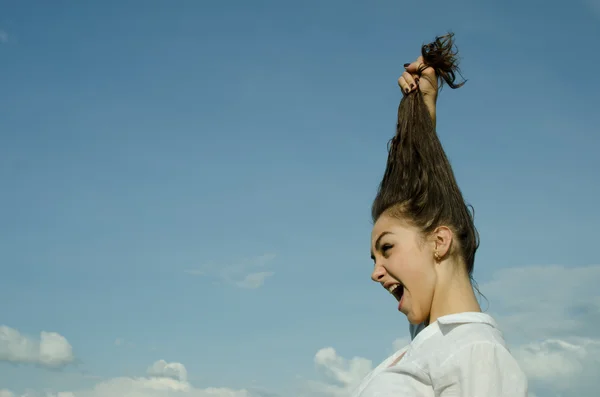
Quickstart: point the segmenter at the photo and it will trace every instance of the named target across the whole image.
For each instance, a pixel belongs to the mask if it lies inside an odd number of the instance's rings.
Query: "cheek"
[[[434,272],[424,272],[423,271],[415,273],[414,284],[414,293],[418,295],[423,299],[425,299],[432,296],[435,286],[435,280],[436,280]]]
[[[423,271],[423,269],[419,269],[411,274],[410,285],[407,280],[406,288],[408,289],[407,294],[406,306],[405,308],[408,319],[411,324],[419,324],[425,322],[429,318],[435,287],[435,272],[429,271]]]
[[[405,278],[409,277],[410,269],[409,261],[401,255],[395,255],[386,260],[385,268],[389,275],[395,279],[402,282],[404,284],[406,283]]]
[[[435,270],[423,257],[420,252],[416,251],[417,252],[398,253],[390,258],[386,263],[386,271],[394,278],[400,281],[411,291],[411,295],[420,295],[420,292],[428,291],[435,283]]]
[[[425,262],[416,261],[413,266],[411,266],[410,270],[405,272],[406,276],[406,286],[409,290],[412,298],[418,302],[414,302],[424,308],[430,306],[436,283],[437,276],[434,268]]]

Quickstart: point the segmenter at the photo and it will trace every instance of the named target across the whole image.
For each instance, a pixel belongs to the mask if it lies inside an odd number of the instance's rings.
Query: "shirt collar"
[[[489,325],[495,328],[498,328],[497,324],[493,318],[489,315],[485,313],[479,312],[466,312],[462,313],[451,314],[437,318],[437,322],[442,326],[449,325],[453,325],[467,323],[481,323]]]
[[[480,323],[489,325],[495,328],[498,328],[497,324],[491,316],[485,313],[477,312],[465,312],[447,315],[438,318],[435,322],[428,325],[415,335],[411,344],[413,348],[414,348],[420,345],[429,338],[441,330],[446,326],[469,323]]]

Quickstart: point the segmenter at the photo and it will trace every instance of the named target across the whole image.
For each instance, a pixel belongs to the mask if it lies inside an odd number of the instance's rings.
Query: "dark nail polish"
[[[407,67],[411,64],[409,63],[405,63],[403,66],[406,68]]]
[[[415,84],[418,84],[419,82],[419,78],[415,78]]]
[[[405,91],[407,94],[411,91],[410,90],[409,88],[406,88]]]
[[[410,86],[411,89],[414,89],[415,88],[415,84],[413,83],[411,83]]]

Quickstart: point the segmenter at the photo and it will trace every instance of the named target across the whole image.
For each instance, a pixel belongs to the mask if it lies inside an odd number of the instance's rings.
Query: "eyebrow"
[[[384,231],[386,232],[381,233],[376,240],[375,245],[375,250],[378,251],[380,250],[380,242],[382,238],[383,237],[388,234],[392,234],[392,233],[388,231]],[[374,260],[375,260],[374,254],[372,250],[371,252],[371,259]]]

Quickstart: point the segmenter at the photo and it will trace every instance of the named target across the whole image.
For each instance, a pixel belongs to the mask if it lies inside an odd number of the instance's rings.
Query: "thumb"
[[[409,73],[419,75],[423,74],[424,75],[428,75],[435,74],[434,69],[424,64],[424,60],[422,56],[419,56],[415,62],[404,64],[405,70]]]

